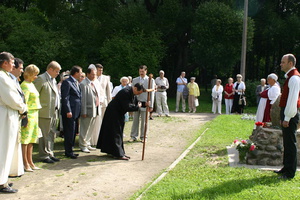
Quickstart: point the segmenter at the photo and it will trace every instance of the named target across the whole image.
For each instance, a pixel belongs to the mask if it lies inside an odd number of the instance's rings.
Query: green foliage
[[[132,35],[125,34],[122,32],[113,36],[112,38],[108,39],[104,42],[103,46],[100,50],[100,56],[103,61],[103,65],[106,66],[106,72],[119,81],[119,78],[125,75],[138,76],[138,66],[145,64],[148,68],[148,73],[153,73],[157,71],[164,53],[165,48],[161,45],[160,34],[159,32],[155,32],[147,34],[140,30],[136,30]]]
[[[248,81],[245,82],[246,86],[246,90],[245,93],[247,101],[247,106],[252,106],[256,107],[257,106],[256,99],[256,89],[259,84],[260,86],[260,78],[259,80],[253,81],[248,80]]]
[[[207,2],[200,5],[196,11],[195,16],[195,20],[192,26],[193,39],[191,47],[193,50],[194,56],[196,61],[208,70],[209,74],[213,74],[217,71],[219,75],[224,76],[224,75],[229,76],[232,74],[234,65],[239,61],[241,48],[242,37],[243,17],[242,13],[233,9],[226,5],[215,1]],[[248,47],[250,50],[253,28],[253,22],[249,19],[248,38]]]

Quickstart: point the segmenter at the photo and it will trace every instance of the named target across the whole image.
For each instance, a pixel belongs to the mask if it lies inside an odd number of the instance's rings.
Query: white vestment
[[[8,178],[12,163],[15,152],[15,148],[18,141],[19,121],[19,113],[24,113],[27,108],[22,99],[17,89],[15,84],[6,71],[0,70],[0,83],[1,87],[0,94],[0,114],[1,112],[0,119],[0,185],[7,184]]]

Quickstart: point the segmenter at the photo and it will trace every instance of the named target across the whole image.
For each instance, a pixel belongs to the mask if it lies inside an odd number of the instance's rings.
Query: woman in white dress
[[[277,99],[281,92],[281,90],[277,83],[276,82],[278,78],[276,74],[273,73],[268,75],[267,81],[270,87],[266,90],[264,91],[260,94],[261,96],[258,107],[256,115],[256,122],[269,122],[271,121],[270,114],[270,110],[272,105]]]
[[[223,91],[223,86],[221,84],[221,80],[219,79],[217,79],[216,84],[213,88],[212,91],[212,99],[213,103],[212,107],[212,111],[215,115],[217,108],[218,110],[218,114],[221,114],[222,95]]]

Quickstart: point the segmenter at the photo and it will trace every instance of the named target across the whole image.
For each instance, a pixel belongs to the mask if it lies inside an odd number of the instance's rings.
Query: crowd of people
[[[75,137],[79,132],[79,147],[82,152],[89,153],[98,149],[102,152],[111,155],[114,159],[127,160],[131,158],[125,153],[123,141],[125,123],[132,115],[133,119],[129,142],[147,142],[148,126],[145,126],[148,114],[156,107],[157,117],[165,116],[170,117],[169,108],[167,102],[167,91],[169,87],[169,82],[163,70],[159,70],[159,76],[155,79],[147,75],[147,65],[141,65],[138,69],[139,76],[134,78],[124,76],[120,80],[120,85],[113,88],[110,77],[103,74],[104,67],[100,64],[91,64],[83,73],[81,66],[73,66],[70,70],[60,73],[62,68],[58,62],[52,60],[48,65],[45,72],[39,75],[40,71],[38,67],[32,64],[23,67],[24,62],[20,59],[7,52],[1,52],[0,57],[0,83],[3,88],[0,94],[0,109],[1,113],[0,128],[0,159],[0,192],[11,193],[17,192],[8,181],[8,177],[20,177],[26,172],[32,172],[39,169],[32,160],[33,144],[38,142],[39,157],[42,162],[51,164],[61,160],[54,155],[54,145],[56,134],[60,131],[64,141],[65,156],[76,160],[79,154],[74,153]],[[292,122],[298,122],[297,114],[289,104],[300,106],[299,99],[299,87],[293,87],[300,79],[293,77],[299,74],[295,68],[296,58],[289,55],[283,57],[282,70],[286,72],[292,83],[285,83],[280,105],[283,109],[282,116],[285,148],[296,140],[292,136],[284,136],[296,130]],[[222,98],[224,92],[226,114],[236,113],[241,114],[245,105],[244,98],[246,87],[241,75],[237,74],[235,83],[231,77],[224,88],[220,79],[216,76],[212,83],[212,112],[221,114]],[[258,102],[257,120],[264,121],[270,121],[269,115],[271,106],[281,93],[277,80],[277,75],[273,73],[267,77],[268,85],[262,78],[260,87],[257,88]],[[189,113],[195,113],[199,102],[200,90],[195,77],[191,77],[189,83],[185,77],[185,72],[181,72],[177,80],[176,108],[175,112],[179,112],[180,100],[182,112],[186,111],[186,99],[188,99]],[[284,163],[292,162],[293,166],[288,165],[279,172],[288,177],[294,177],[294,158],[285,153]],[[58,84],[55,79],[60,75],[61,80]],[[18,83],[23,72],[23,83]],[[295,92],[290,99],[291,91]],[[285,67],[287,65],[292,68]]]

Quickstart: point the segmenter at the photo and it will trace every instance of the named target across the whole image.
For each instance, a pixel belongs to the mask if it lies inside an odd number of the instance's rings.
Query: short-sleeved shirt
[[[183,92],[185,85],[178,85],[178,83],[183,83],[183,82],[187,83],[187,79],[185,78],[178,77],[176,81],[177,85],[177,92]]]

